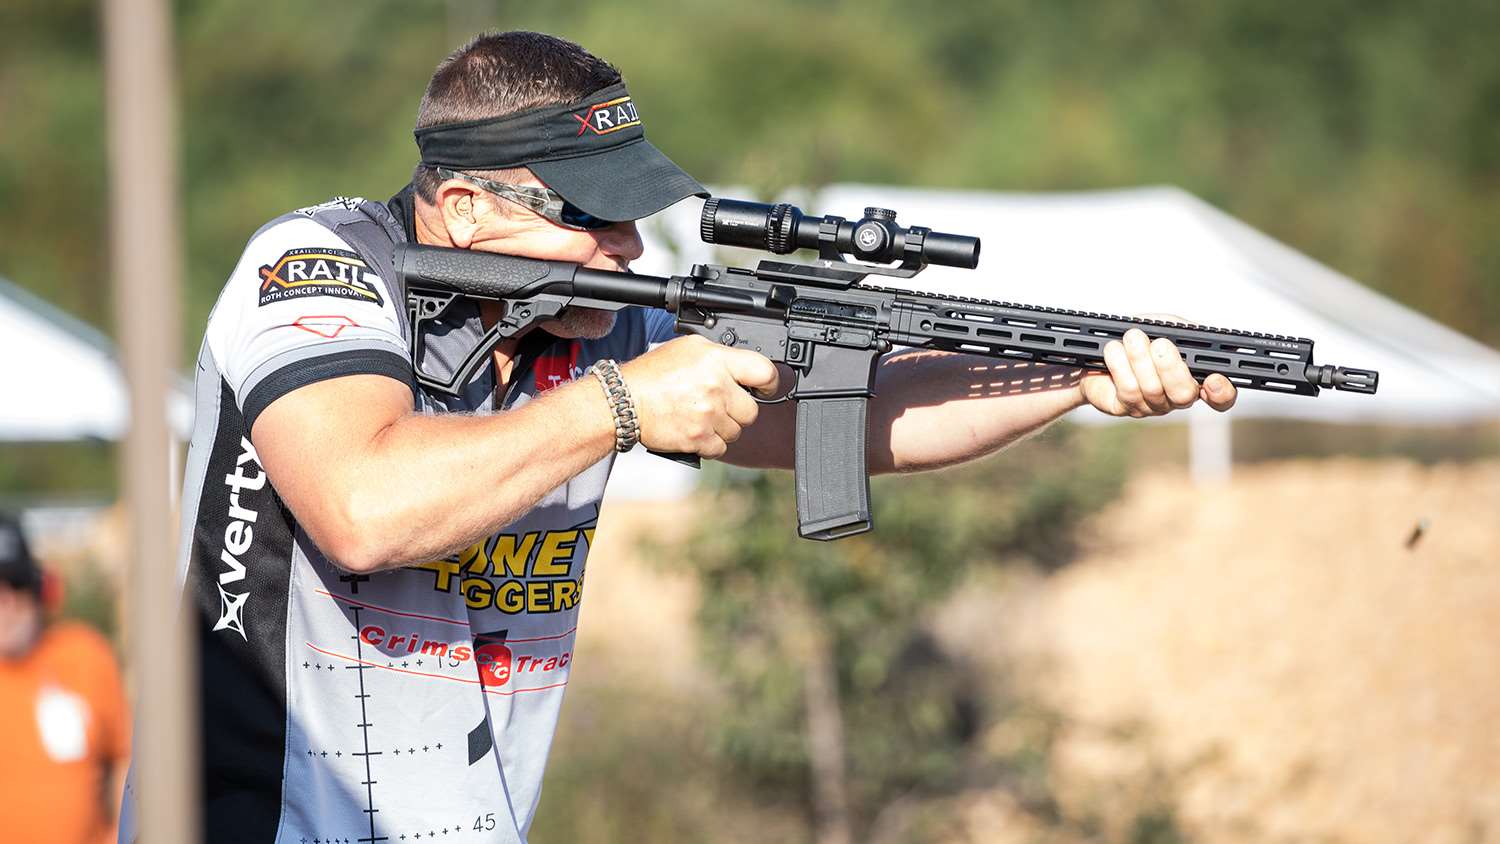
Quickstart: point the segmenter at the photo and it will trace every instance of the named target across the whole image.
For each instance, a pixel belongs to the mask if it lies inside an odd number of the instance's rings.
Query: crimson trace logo
[[[627,95],[603,103],[592,105],[584,112],[572,115],[581,125],[576,135],[582,136],[586,131],[596,135],[603,135],[642,124],[631,97]]]
[[[505,686],[511,678],[513,659],[512,651],[505,643],[507,629],[493,632],[477,634],[474,638],[474,646],[475,658],[478,665],[481,684],[486,687],[498,687]]]

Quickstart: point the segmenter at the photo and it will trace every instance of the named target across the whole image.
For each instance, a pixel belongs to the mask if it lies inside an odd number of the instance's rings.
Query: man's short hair
[[[446,57],[436,69],[421,100],[415,128],[501,117],[535,108],[579,101],[594,91],[622,81],[618,69],[572,42],[543,33],[515,31],[481,34]],[[432,165],[418,164],[413,175],[414,193],[428,204],[435,201],[437,187],[443,182]],[[500,182],[515,182],[519,170],[465,171]]]

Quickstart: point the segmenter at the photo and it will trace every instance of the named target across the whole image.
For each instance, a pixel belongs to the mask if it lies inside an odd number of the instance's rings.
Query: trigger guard
[[[795,395],[802,376],[802,370],[798,369],[793,369],[795,376],[792,386],[783,394],[777,397],[769,399],[763,399],[759,397],[753,389],[748,391],[752,399],[758,404],[764,406],[769,406],[779,404],[790,400],[796,397]]]

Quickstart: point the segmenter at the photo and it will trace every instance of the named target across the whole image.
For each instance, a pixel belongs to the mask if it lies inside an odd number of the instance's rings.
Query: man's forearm
[[[1078,385],[1081,372],[1075,368],[1006,361],[945,352],[909,351],[884,357],[876,373],[875,396],[870,402],[867,447],[868,472],[877,473],[931,469],[955,464],[996,451],[1037,431],[1083,402]],[[763,407],[760,420],[748,428],[724,459],[732,464],[757,468],[792,468],[797,405],[786,402]]]
[[[873,473],[930,469],[951,465],[991,453],[1038,431],[1084,402],[1077,385],[1081,374],[1077,368],[1009,361],[944,352],[914,351],[890,356],[881,362],[876,381],[876,397],[871,401],[869,435],[869,471]]]

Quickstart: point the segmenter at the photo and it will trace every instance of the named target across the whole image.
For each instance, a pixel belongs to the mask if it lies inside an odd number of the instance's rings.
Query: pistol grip
[[[701,460],[698,454],[692,453],[673,453],[652,451],[648,449],[650,454],[676,462],[694,469],[701,469]]]
[[[866,451],[867,397],[805,399],[798,401],[795,452],[796,492],[800,537],[818,540],[832,540],[868,531],[871,527]]]

